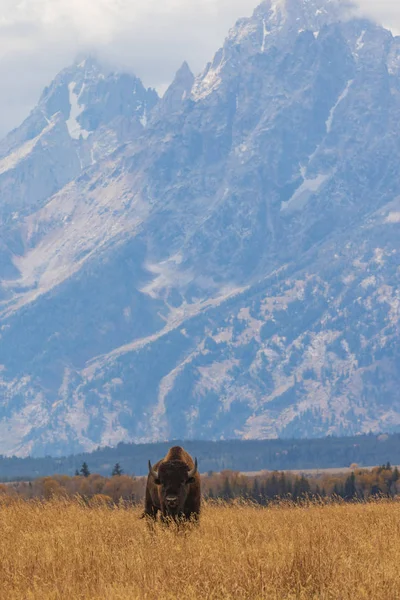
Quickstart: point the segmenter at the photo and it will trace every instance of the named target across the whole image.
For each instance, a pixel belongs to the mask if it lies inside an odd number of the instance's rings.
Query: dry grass
[[[400,503],[379,503],[364,505],[342,505],[299,507],[282,506],[273,508],[205,506],[200,527],[184,533],[158,526],[153,534],[139,517],[139,510],[109,509],[105,507],[88,508],[75,502],[54,501],[45,503],[26,503],[19,501],[0,507],[0,599],[48,600],[105,599],[109,600],[154,599],[277,599],[394,600],[400,597]]]

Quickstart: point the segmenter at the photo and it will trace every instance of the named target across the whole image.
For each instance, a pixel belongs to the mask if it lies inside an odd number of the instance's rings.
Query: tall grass
[[[249,505],[208,504],[204,506],[200,526],[182,531],[157,525],[153,531],[140,518],[140,509],[111,509],[106,506],[90,507],[78,502],[56,500],[47,502],[9,501],[0,507],[0,598],[10,600],[74,600],[189,599],[348,600],[394,600],[400,597],[400,503],[383,501],[368,504],[312,505],[297,507],[287,503],[265,509]]]

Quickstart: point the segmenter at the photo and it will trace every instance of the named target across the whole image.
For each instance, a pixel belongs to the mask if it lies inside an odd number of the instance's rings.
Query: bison
[[[146,488],[144,517],[150,517],[156,520],[158,511],[162,512],[161,517],[164,522],[169,519],[178,520],[199,519],[201,498],[200,477],[197,467],[197,457],[194,462],[192,458],[182,447],[177,446],[171,448],[165,457],[152,466],[149,460],[149,471]]]

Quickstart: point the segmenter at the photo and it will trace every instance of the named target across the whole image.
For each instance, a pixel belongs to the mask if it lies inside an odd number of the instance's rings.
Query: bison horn
[[[198,465],[197,460],[197,458],[195,458],[195,465],[193,469],[189,471],[188,476],[188,478],[192,478],[197,472]]]
[[[149,474],[153,476],[154,479],[158,479],[158,472],[152,467],[151,462],[149,459],[148,464],[149,470]]]

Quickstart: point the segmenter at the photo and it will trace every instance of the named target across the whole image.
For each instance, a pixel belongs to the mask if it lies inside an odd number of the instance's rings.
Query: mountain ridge
[[[96,130],[85,138],[70,136],[71,154],[79,163],[76,173],[53,194],[19,191],[27,207],[13,219],[0,177],[2,226],[10,240],[0,252],[0,388],[3,392],[0,452],[21,454],[63,453],[126,441],[145,442],[176,438],[220,439],[358,433],[373,430],[398,431],[400,416],[397,396],[399,355],[396,340],[399,325],[398,256],[397,234],[400,191],[397,180],[399,88],[399,41],[379,25],[354,17],[338,18],[337,2],[279,3],[266,0],[249,19],[240,19],[215,57],[196,79],[185,62],[161,101],[131,78],[96,73],[88,116],[81,90],[61,73],[63,95],[75,94],[74,126],[91,132],[105,81],[123,99],[126,90],[140,90],[127,114],[103,112]],[[109,139],[94,162],[88,159],[87,143],[99,143]],[[59,120],[66,137],[73,101]],[[144,124],[145,98],[149,98],[149,115]]]

